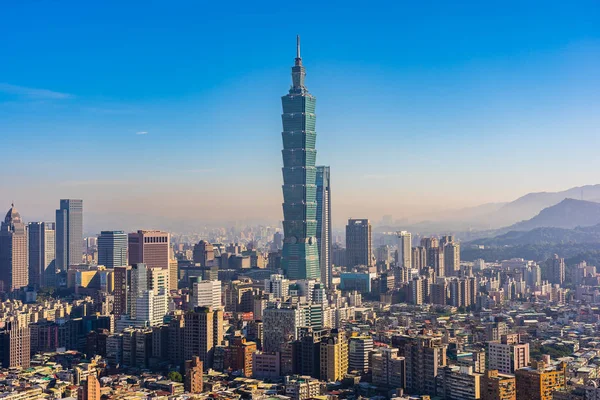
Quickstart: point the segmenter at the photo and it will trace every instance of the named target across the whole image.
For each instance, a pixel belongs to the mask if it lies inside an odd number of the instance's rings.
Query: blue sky
[[[600,68],[600,6],[596,1],[418,2],[282,2],[39,1],[4,2],[0,18],[0,148],[10,172],[0,176],[0,202],[16,201],[25,217],[50,219],[60,197],[83,197],[91,220],[102,220],[105,214],[132,216],[128,223],[152,224],[152,219],[173,215],[209,222],[249,218],[281,219],[281,111],[280,98],[289,88],[296,34],[300,34],[309,90],[317,97],[318,163],[332,165],[334,221],[339,224],[350,216],[378,219],[384,214],[418,219],[429,209],[451,208],[512,199],[531,191],[555,190],[599,182]]]

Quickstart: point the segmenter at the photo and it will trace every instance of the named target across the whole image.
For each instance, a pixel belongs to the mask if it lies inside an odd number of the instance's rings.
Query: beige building
[[[28,285],[28,249],[26,229],[19,213],[13,205],[8,211],[4,220],[0,226],[0,292],[8,293],[19,289]]]
[[[344,332],[338,332],[337,330],[333,330],[331,334],[322,339],[320,345],[320,376],[322,381],[330,382],[341,381],[348,370],[348,344]]]
[[[487,370],[480,380],[480,390],[481,400],[516,400],[516,378],[512,375],[501,374],[496,370]]]

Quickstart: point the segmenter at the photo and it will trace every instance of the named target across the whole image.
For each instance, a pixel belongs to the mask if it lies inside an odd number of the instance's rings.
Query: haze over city
[[[458,4],[385,4],[367,9],[338,4],[304,3],[302,8],[276,2],[241,4],[230,9],[226,4],[113,2],[90,4],[69,2],[58,9],[52,1],[4,4],[0,26],[4,62],[0,66],[0,131],[3,162],[11,172],[0,175],[0,203],[16,202],[27,220],[51,219],[58,198],[83,198],[86,202],[86,224],[97,230],[120,223],[126,227],[162,225],[164,220],[211,224],[235,220],[281,221],[281,97],[288,85],[296,33],[301,35],[307,87],[318,98],[317,163],[331,165],[333,217],[335,226],[342,226],[348,217],[367,216],[375,220],[386,214],[416,222],[434,212],[493,202],[511,201],[529,192],[563,190],[575,186],[598,183],[598,143],[600,63],[599,12],[593,2],[503,3],[499,5],[465,2]]]

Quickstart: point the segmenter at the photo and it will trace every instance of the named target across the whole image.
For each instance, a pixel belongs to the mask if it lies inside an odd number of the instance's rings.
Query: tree
[[[169,380],[180,383],[184,381],[183,380],[182,376],[179,372],[175,371],[170,371],[167,376]]]

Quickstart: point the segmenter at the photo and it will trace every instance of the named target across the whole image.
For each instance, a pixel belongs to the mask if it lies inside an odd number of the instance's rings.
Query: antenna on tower
[[[300,51],[300,37],[301,36],[297,35],[297,57],[295,58],[301,58]]]

